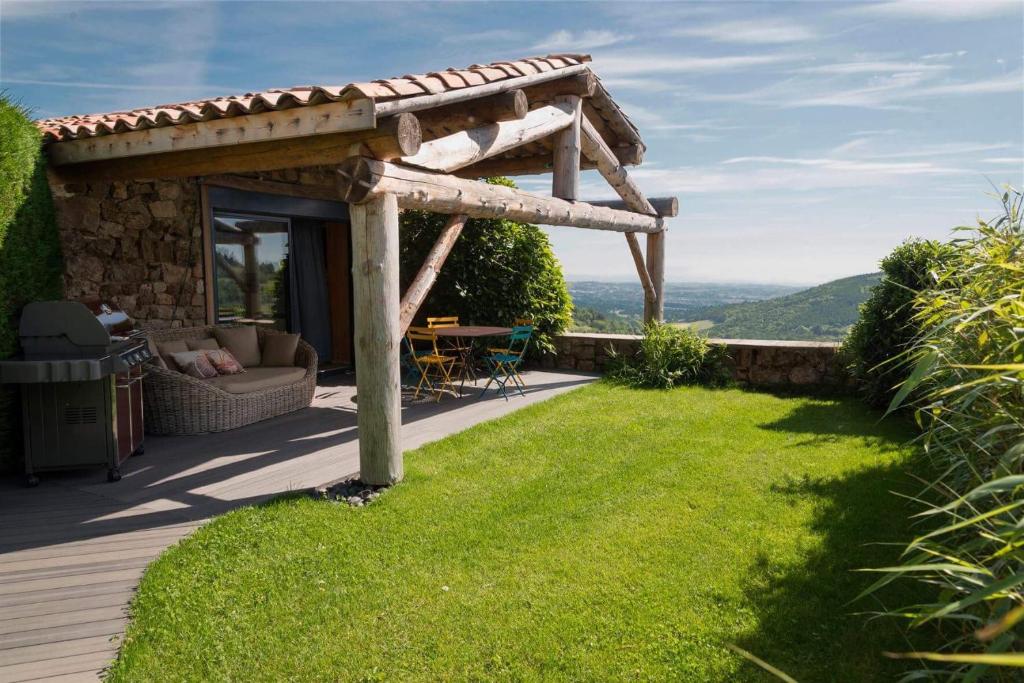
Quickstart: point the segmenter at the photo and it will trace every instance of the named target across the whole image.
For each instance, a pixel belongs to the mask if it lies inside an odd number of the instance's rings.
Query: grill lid
[[[114,310],[105,304],[95,304],[95,312],[82,303],[71,301],[46,301],[28,303],[23,310],[19,328],[20,342],[26,359],[62,357],[88,357],[107,353],[112,342],[111,335],[126,327],[130,330],[132,322],[124,312]]]

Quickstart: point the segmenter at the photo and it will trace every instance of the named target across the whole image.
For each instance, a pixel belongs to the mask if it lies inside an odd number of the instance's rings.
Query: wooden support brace
[[[503,153],[514,148],[544,138],[573,125],[574,110],[570,105],[562,103],[543,107],[530,112],[522,119],[495,123],[463,131],[422,144],[417,154],[403,158],[402,163],[444,172],[450,172]]]
[[[657,215],[656,211],[629,175],[626,169],[618,160],[593,126],[585,116],[581,123],[583,153],[596,164],[599,172],[619,195],[631,210],[651,215]]]
[[[471,217],[486,218],[506,218],[515,221],[626,232],[660,232],[663,228],[661,218],[542,196],[516,189],[407,167],[397,164],[354,156],[338,168],[338,182],[341,200],[352,202],[364,201],[370,197],[386,193],[394,194],[402,208],[425,210],[449,214],[466,214]]]
[[[428,295],[456,241],[468,220],[468,216],[461,214],[451,216],[448,220],[413,281],[409,286],[400,303],[400,333],[404,335],[422,304]]]
[[[635,233],[624,233],[628,245],[636,267],[645,295],[645,302],[653,302],[656,298],[656,291],[644,261],[644,255]]]

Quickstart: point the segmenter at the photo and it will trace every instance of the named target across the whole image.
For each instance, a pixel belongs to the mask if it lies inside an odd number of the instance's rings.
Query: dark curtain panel
[[[331,360],[332,346],[329,297],[326,272],[324,223],[308,219],[292,219],[292,229],[289,258],[289,267],[291,282],[289,321],[291,330],[297,333],[316,350],[322,364]]]

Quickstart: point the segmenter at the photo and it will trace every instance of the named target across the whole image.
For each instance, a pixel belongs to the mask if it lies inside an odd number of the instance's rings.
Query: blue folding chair
[[[520,325],[513,328],[509,336],[509,342],[506,349],[492,349],[492,353],[484,358],[487,363],[490,375],[478,398],[482,398],[493,381],[496,385],[498,392],[508,401],[507,385],[510,381],[522,396],[525,385],[519,373],[518,369],[523,359],[533,331],[533,325]]]

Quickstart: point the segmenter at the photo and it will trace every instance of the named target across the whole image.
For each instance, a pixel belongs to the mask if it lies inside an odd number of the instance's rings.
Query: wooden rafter
[[[556,135],[553,152],[554,165],[552,187],[552,196],[576,202],[579,197],[581,138],[582,99],[576,95],[560,95],[555,98],[555,106],[564,106],[570,111],[572,116],[570,125]]]
[[[372,99],[356,99],[312,106],[126,132],[61,142],[48,146],[51,164],[58,165],[178,151],[191,150],[371,129],[375,127],[376,121]]]
[[[548,136],[572,125],[574,117],[573,109],[568,104],[555,104],[530,111],[523,119],[499,122],[466,130],[441,138],[423,143],[416,154],[402,158],[403,163],[443,172],[451,172]]]
[[[356,203],[384,194],[394,194],[401,208],[422,210],[484,218],[506,218],[517,221],[625,232],[659,232],[664,228],[659,217],[541,196],[520,190],[411,168],[396,164],[363,157],[353,157],[342,164],[338,170],[340,197],[345,201]]]

